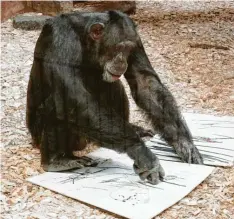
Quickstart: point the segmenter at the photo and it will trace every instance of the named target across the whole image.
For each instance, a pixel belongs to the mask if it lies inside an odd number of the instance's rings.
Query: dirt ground
[[[209,113],[220,115],[229,115],[234,116],[234,1],[156,1],[154,2],[141,2],[137,4],[137,13],[131,17],[138,23],[138,29],[148,55],[153,66],[162,79],[173,93],[183,111]],[[41,173],[39,151],[31,147],[31,141],[25,126],[25,108],[27,84],[30,70],[32,64],[34,47],[40,31],[28,31],[13,29],[11,19],[1,24],[1,108],[1,178],[1,217],[6,219],[15,218],[38,218],[42,219],[49,218],[70,219],[75,218],[86,219],[121,218],[103,211],[26,182],[25,178]],[[169,219],[180,218],[214,218],[221,219],[234,217],[234,168],[217,168],[206,180],[187,196],[179,202],[156,217]],[[146,122],[133,101],[131,99],[131,121],[147,127]]]

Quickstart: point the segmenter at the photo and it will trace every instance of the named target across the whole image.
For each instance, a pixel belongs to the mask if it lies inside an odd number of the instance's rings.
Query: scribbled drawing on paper
[[[149,193],[149,189],[144,188],[140,189],[133,188],[130,186],[126,186],[122,189],[118,189],[111,192],[110,195],[111,198],[117,201],[126,202],[127,202],[133,206],[139,204],[145,204],[149,202],[150,200]]]
[[[232,117],[226,118],[197,114],[185,113],[185,118],[192,133],[193,137],[194,143],[197,147],[201,153],[204,159],[204,163],[208,165],[221,166],[233,166],[234,162],[234,148],[231,146],[234,145],[234,118]],[[169,146],[156,135],[151,140],[147,142],[147,146],[158,156],[160,160],[179,162],[181,162],[174,149]]]
[[[88,167],[67,172],[56,173],[50,172],[45,173],[38,176],[32,177],[29,181],[65,195],[113,212],[128,218],[142,219],[141,212],[144,211],[145,218],[151,218],[182,198],[210,174],[213,169],[214,168],[197,165],[191,165],[180,163],[162,162],[166,173],[166,175],[163,181],[157,185],[153,185],[139,179],[132,169],[132,164],[130,159],[123,156],[121,162],[119,162],[119,154],[106,149],[100,149],[89,156],[94,159],[99,156],[99,164],[95,167]],[[112,159],[104,159],[109,156]]]

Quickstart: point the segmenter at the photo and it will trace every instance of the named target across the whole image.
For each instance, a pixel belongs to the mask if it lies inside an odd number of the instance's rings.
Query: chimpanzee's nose
[[[123,62],[124,61],[123,58],[124,60],[123,53],[121,52],[115,57],[115,61],[117,65],[119,61],[120,62]]]
[[[127,67],[127,63],[126,59],[121,51],[115,58],[114,61],[115,71],[120,74],[124,73],[126,71]]]

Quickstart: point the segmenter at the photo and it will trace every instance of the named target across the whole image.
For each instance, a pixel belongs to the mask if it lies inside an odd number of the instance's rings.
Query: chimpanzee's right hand
[[[165,175],[165,173],[162,167],[159,162],[159,159],[151,152],[149,148],[145,147],[139,147],[135,152],[135,156],[133,168],[134,168],[135,173],[137,173],[142,180],[148,180],[149,183],[153,184],[157,184],[162,180]]]
[[[146,180],[146,178],[149,182],[150,183],[155,185],[159,183],[163,178],[165,175],[165,173],[163,169],[158,160],[153,163],[153,166],[155,166],[151,168],[145,167],[139,167],[135,162],[133,166],[135,173],[137,173],[141,179],[142,180]]]

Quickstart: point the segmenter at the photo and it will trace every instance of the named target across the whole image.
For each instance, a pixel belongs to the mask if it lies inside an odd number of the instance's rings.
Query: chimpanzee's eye
[[[116,45],[114,49],[115,52],[118,52],[120,50],[120,46],[118,45]]]

